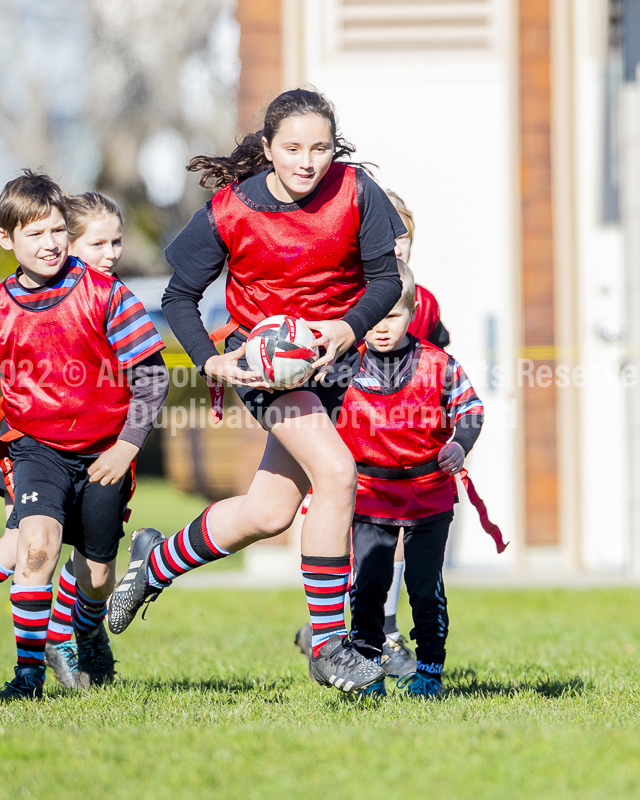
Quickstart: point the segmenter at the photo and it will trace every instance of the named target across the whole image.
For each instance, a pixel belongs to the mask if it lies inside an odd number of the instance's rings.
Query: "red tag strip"
[[[502,534],[498,526],[489,520],[488,513],[485,504],[479,496],[472,481],[469,477],[467,469],[463,469],[458,473],[468,495],[470,501],[475,508],[480,519],[483,528],[494,540],[498,554],[503,552],[509,544],[504,542]]]
[[[0,463],[4,484],[13,502],[15,502],[15,489],[13,475],[13,462],[8,456],[0,458]]]
[[[214,421],[214,424],[221,422],[223,418],[224,385],[220,383],[209,384],[212,407],[212,413]]]
[[[311,486],[302,503],[301,508],[301,514],[305,516],[310,505],[312,498],[312,493],[313,491]]]
[[[224,340],[240,327],[236,321],[232,319],[231,321],[213,331],[209,336],[216,345],[220,342]]]

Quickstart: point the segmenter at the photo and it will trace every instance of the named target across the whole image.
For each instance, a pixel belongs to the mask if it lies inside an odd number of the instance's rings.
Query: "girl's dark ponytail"
[[[187,167],[187,171],[196,172],[202,171],[199,184],[204,188],[220,188],[236,180],[242,180],[264,169],[269,163],[265,156],[262,141],[263,132],[259,131],[243,137],[229,157],[199,155],[191,159]]]
[[[187,166],[187,170],[194,172],[202,171],[200,185],[204,188],[218,189],[237,180],[242,180],[263,170],[270,162],[266,159],[262,142],[263,135],[270,145],[282,122],[287,117],[313,113],[322,116],[329,122],[335,147],[333,161],[345,156],[349,158],[356,148],[338,133],[334,108],[330,101],[319,92],[302,89],[295,89],[281,94],[271,102],[266,111],[263,129],[255,133],[245,136],[229,157],[209,156],[202,155],[194,157]]]

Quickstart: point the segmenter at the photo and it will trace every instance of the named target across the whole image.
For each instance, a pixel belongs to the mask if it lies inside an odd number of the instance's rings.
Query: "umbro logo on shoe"
[[[23,493],[21,499],[22,504],[26,504],[27,500],[31,500],[33,502],[37,502],[38,500],[38,492],[33,491],[31,495],[26,494],[28,493]]]

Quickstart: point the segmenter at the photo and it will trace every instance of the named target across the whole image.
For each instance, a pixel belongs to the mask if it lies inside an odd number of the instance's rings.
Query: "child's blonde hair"
[[[98,192],[90,191],[79,195],[65,197],[65,204],[67,212],[67,225],[69,242],[73,243],[85,233],[88,223],[92,220],[107,215],[115,215],[123,226],[123,216],[118,204],[110,198]]]
[[[414,275],[405,262],[398,258],[397,263],[398,269],[402,283],[402,293],[399,302],[405,306],[411,312],[415,311],[416,304],[415,296],[416,292]]]
[[[398,212],[407,229],[409,238],[413,242],[415,227],[413,212],[409,210],[403,199],[396,193],[390,190],[386,190],[387,197],[388,197]]]

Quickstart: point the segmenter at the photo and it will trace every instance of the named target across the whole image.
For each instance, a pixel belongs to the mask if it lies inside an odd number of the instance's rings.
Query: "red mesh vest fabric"
[[[439,306],[435,297],[430,291],[420,285],[416,285],[416,299],[418,306],[414,317],[407,331],[419,339],[429,340],[436,326],[440,319],[440,313]]]
[[[100,452],[114,444],[126,420],[131,394],[126,378],[120,371],[120,365],[106,337],[105,324],[109,300],[114,279],[86,268],[84,273],[62,302],[53,308],[37,311],[24,309],[12,298],[3,284],[0,288],[0,380],[2,387],[4,413],[10,427],[57,449],[90,454]]]
[[[428,342],[421,342],[417,365],[413,377],[405,387],[386,393],[362,390],[352,384],[348,389],[338,423],[340,434],[357,462],[378,467],[397,468],[413,467],[434,460],[453,432],[453,428],[443,409],[443,393],[448,355]],[[409,479],[391,480],[359,474],[355,512],[363,516],[392,521],[418,519],[452,509],[456,497],[454,479],[438,470],[431,474]]]
[[[365,282],[358,241],[360,225],[356,167],[333,162],[315,199],[302,208],[282,206],[257,206],[242,193],[242,184],[231,184],[215,194],[210,204],[217,231],[229,251],[227,287],[227,308],[235,321],[250,329],[262,319],[277,314],[287,314],[308,320],[341,319],[364,292]]]

